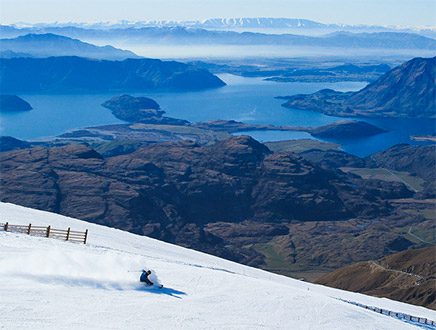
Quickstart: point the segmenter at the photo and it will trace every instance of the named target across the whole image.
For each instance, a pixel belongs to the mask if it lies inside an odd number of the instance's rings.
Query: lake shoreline
[[[338,120],[353,119],[334,117],[306,110],[291,110],[281,107],[281,101],[274,98],[278,95],[287,95],[314,92],[325,87],[343,91],[357,90],[365,86],[366,82],[318,83],[282,83],[266,81],[261,78],[250,78],[226,74],[217,75],[226,82],[227,86],[217,89],[198,92],[176,93],[132,93],[133,96],[147,96],[157,101],[169,117],[184,119],[193,123],[206,122],[216,120],[233,120],[242,122],[248,125],[261,125],[271,127],[317,127],[330,124]],[[110,110],[102,108],[101,104],[115,95],[113,92],[104,94],[62,95],[45,95],[33,94],[19,95],[31,103],[34,109],[27,113],[1,115],[1,135],[9,135],[23,140],[40,141],[82,128],[126,123],[114,117]],[[436,121],[425,122],[421,120],[383,119],[364,118],[362,120],[390,132],[377,136],[339,142],[345,151],[361,156],[365,156],[398,143],[427,144],[430,141],[418,141],[409,139],[414,135],[433,135]],[[260,135],[256,130],[245,133],[263,142],[307,138],[315,139],[305,132],[285,131],[278,134],[276,130],[264,129]],[[321,141],[338,142],[331,139],[317,139]]]

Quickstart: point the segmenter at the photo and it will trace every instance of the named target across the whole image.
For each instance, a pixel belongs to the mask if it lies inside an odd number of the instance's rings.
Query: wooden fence
[[[47,227],[43,226],[33,226],[32,224],[26,225],[15,225],[7,223],[0,223],[0,230],[2,230],[17,233],[21,233],[30,235],[35,236],[59,239],[69,241],[82,243],[86,244],[88,235],[88,231],[87,228],[84,232],[78,231],[74,231],[69,228],[66,230],[55,229],[50,226]]]
[[[351,304],[355,305],[359,307],[373,311],[384,315],[393,317],[401,320],[406,321],[417,323],[419,324],[433,326],[432,329],[435,325],[436,327],[436,322],[432,320],[423,317],[413,316],[408,314],[397,312],[395,312],[388,310],[372,306],[370,306],[362,304],[356,302],[343,299],[337,298],[338,300]]]

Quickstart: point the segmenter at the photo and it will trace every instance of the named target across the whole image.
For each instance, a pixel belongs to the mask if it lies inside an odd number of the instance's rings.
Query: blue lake
[[[314,92],[320,89],[330,88],[342,91],[357,90],[365,86],[364,82],[318,83],[281,83],[265,81],[259,78],[246,78],[227,74],[219,75],[228,85],[222,88],[199,92],[177,93],[130,93],[137,96],[147,96],[156,100],[166,112],[168,116],[185,119],[194,122],[221,119],[231,119],[248,123],[283,125],[318,126],[334,122],[337,118],[310,111],[292,110],[281,107],[282,100],[274,99],[275,96]],[[121,121],[115,118],[108,109],[101,107],[101,103],[115,95],[111,94],[64,95],[19,95],[31,104],[34,109],[26,113],[0,114],[0,135],[9,135],[22,139],[33,140],[61,134],[72,129],[106,124],[121,123]],[[398,143],[418,143],[409,139],[410,135],[435,133],[436,121],[427,119],[369,119],[368,121],[380,127],[387,129],[388,133],[362,139],[341,141],[342,148],[347,151],[362,156],[381,150]],[[272,141],[305,138],[312,138],[309,134],[302,132],[290,132],[265,131],[245,133],[261,141]]]

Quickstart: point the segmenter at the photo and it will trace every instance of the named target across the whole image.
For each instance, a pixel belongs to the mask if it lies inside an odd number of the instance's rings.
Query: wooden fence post
[[[27,234],[31,235],[30,234],[31,230],[31,224],[29,224]]]
[[[84,239],[84,244],[86,244],[88,233],[88,229],[86,229]]]
[[[46,237],[48,238],[50,234],[51,225],[50,227],[50,224],[47,228]]]
[[[68,227],[66,240],[68,241],[69,240],[70,232],[70,227]]]
[[[8,229],[8,222],[6,222],[4,226],[4,230],[7,231]]]

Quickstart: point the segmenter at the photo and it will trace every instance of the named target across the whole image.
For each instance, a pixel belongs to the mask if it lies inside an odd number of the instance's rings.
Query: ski
[[[152,289],[155,288],[157,288],[162,289],[163,287],[163,285],[161,284],[158,285],[154,284],[152,285],[147,285],[144,287]]]

